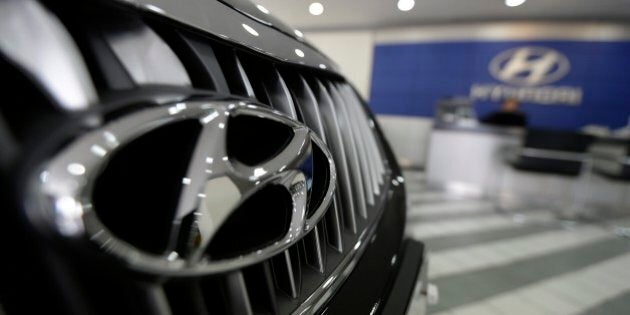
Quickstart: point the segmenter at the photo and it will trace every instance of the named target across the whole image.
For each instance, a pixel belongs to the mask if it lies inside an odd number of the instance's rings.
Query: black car
[[[3,85],[0,111],[1,237],[0,314],[314,314],[402,314],[424,303],[426,269],[422,244],[403,238],[406,206],[403,177],[373,115],[333,63],[304,40],[300,32],[290,29],[247,1],[167,0],[70,1],[2,0],[0,4],[0,50]]]

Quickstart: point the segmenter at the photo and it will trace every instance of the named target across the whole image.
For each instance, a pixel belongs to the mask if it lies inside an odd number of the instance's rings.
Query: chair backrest
[[[594,138],[593,136],[578,133],[570,131],[535,129],[528,129],[526,135],[524,142],[524,147],[529,148],[544,149],[548,150],[574,152],[581,153],[587,151],[589,145],[593,142]]]
[[[544,153],[545,149],[551,152],[581,153],[585,153],[592,142],[595,139],[591,136],[569,131],[534,129],[528,129],[523,144],[523,149],[537,149]],[[563,175],[572,176],[577,176],[581,173],[582,161],[568,160],[552,157],[555,155],[550,153],[550,157],[544,157],[544,154],[534,157],[524,154],[512,165],[517,169],[534,172]]]

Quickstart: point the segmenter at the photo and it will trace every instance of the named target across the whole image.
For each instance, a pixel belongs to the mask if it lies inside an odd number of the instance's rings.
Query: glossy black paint
[[[264,21],[250,13],[242,15],[242,12],[253,12],[250,8],[236,2],[229,2],[231,6],[219,1],[191,0],[181,0],[177,1],[165,0],[93,0],[97,1],[114,2],[127,6],[132,5],[150,15],[162,17],[213,35],[237,45],[243,46],[278,60],[289,63],[337,73],[337,66],[328,58],[295,35],[289,35],[290,32],[283,27]],[[241,11],[232,8],[237,6]],[[298,52],[298,50],[302,52],[303,56]]]
[[[280,31],[297,40],[304,41],[303,37],[296,36],[299,32],[295,32],[296,30],[287,25],[279,19],[275,17],[272,13],[267,13],[262,11],[264,7],[260,7],[251,1],[247,0],[217,0],[229,6],[245,15],[257,20],[264,24],[266,24]]]
[[[372,314],[373,309],[377,310],[386,301],[392,281],[397,273],[398,264],[391,265],[392,258],[399,254],[402,241],[402,234],[404,223],[404,213],[399,210],[404,203],[401,192],[396,188],[379,223],[378,227],[368,248],[350,276],[328,305],[322,310],[322,314],[347,314],[351,309],[353,314]]]
[[[381,314],[402,314],[410,311],[408,308],[412,299],[421,299],[423,296],[413,296],[413,294],[426,294],[422,292],[425,288],[421,287],[416,292],[416,285],[426,285],[425,273],[421,274],[426,268],[426,264],[424,244],[415,240],[407,239],[403,245],[403,248],[398,257],[398,262],[399,269],[387,299],[381,309]]]

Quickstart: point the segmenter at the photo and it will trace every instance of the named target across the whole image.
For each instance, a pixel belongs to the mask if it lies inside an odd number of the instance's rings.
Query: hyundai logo
[[[43,166],[41,174],[34,182],[33,189],[35,199],[28,212],[31,221],[40,223],[59,236],[84,246],[100,248],[101,252],[124,261],[128,267],[144,273],[180,276],[218,273],[245,267],[268,259],[293,245],[314,228],[323,217],[331,203],[336,181],[334,162],[324,142],[304,124],[273,110],[251,104],[223,101],[193,101],[161,106],[144,110],[119,118],[85,134],[74,141]],[[143,135],[181,121],[197,121],[201,130],[191,157],[181,156],[188,160],[188,170],[181,182],[182,187],[170,229],[170,243],[162,254],[152,253],[131,244],[108,228],[93,209],[92,190],[97,179],[115,154]],[[235,211],[254,194],[270,186],[284,190],[289,197],[288,226],[278,239],[261,241],[261,245],[236,256],[219,258],[208,256],[207,248],[217,233]],[[244,164],[227,152],[227,129],[244,127],[238,125],[230,126],[231,117],[243,116],[271,122],[291,129],[291,135],[284,147],[269,158],[254,165]],[[309,182],[314,175],[325,178],[323,193],[316,196],[309,193]],[[308,164],[312,159],[315,146],[322,155],[325,167],[320,167],[317,174],[313,175]],[[151,217],[146,217],[142,225],[156,224]],[[239,233],[251,233],[236,226]],[[258,211],[272,211],[262,206]],[[309,198],[317,198],[316,202],[309,202]]]
[[[503,52],[492,59],[489,68],[490,72],[496,79],[512,85],[525,86],[538,86],[552,83],[559,80],[568,74],[570,70],[570,63],[566,56],[555,50],[549,48],[532,46],[528,46],[510,49]]]

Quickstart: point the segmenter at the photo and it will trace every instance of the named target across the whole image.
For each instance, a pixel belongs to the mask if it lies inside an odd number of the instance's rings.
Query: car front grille
[[[386,192],[392,180],[381,137],[373,119],[351,86],[335,73],[279,61],[253,49],[246,48],[158,16],[142,13],[124,5],[78,5],[71,11],[60,5],[51,4],[43,10],[51,10],[74,40],[90,74],[99,100],[90,105],[101,123],[166,102],[187,97],[200,99],[239,100],[270,108],[305,124],[323,140],[332,154],[337,172],[337,188],[332,202],[323,219],[298,242],[277,256],[257,264],[226,273],[190,276],[157,275],[147,276],[113,266],[87,255],[66,255],[76,251],[72,244],[56,243],[62,249],[51,255],[61,262],[54,267],[65,287],[64,294],[74,297],[66,306],[68,311],[79,313],[208,314],[268,314],[311,313],[319,310],[343,282],[367,244],[386,201]],[[101,175],[102,181],[121,185],[118,196],[110,195],[114,188],[102,189],[98,204],[112,205],[111,200],[123,197],[125,189],[134,189],[133,174],[109,174],[109,167]],[[179,153],[190,151],[187,141],[168,144],[169,137],[192,135],[195,131],[183,124],[152,136],[161,145]],[[168,208],[169,191],[159,192],[165,201],[153,204],[156,226],[129,236],[129,243],[143,244],[149,234],[160,233],[159,218],[169,216],[158,211]],[[21,131],[26,119],[3,108],[8,132],[17,143],[26,142],[30,135]],[[173,158],[172,165],[182,164],[169,152],[150,152],[150,140],[148,144],[136,144],[140,149],[126,155],[119,155],[117,163],[127,163],[140,153]],[[106,223],[111,231],[142,229],[113,215]],[[43,112],[55,112],[61,122],[71,116],[43,106]],[[170,176],[167,172],[159,176],[177,178],[179,172],[175,166]],[[250,125],[250,132],[270,132]],[[146,246],[158,254],[162,248]]]

